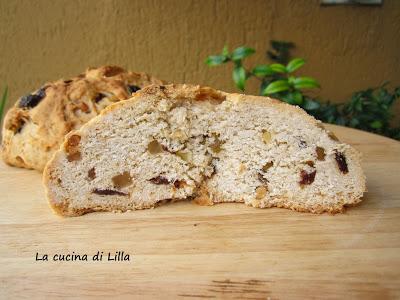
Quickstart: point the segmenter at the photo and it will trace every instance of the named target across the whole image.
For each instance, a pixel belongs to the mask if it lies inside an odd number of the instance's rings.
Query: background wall
[[[10,88],[10,95],[12,100],[38,87],[45,81],[78,74],[88,66],[107,64],[117,64],[133,70],[148,72],[167,81],[200,83],[229,91],[236,91],[231,81],[230,65],[211,69],[204,64],[205,56],[219,52],[226,43],[232,48],[242,45],[254,47],[258,52],[250,59],[249,64],[263,62],[269,39],[293,41],[298,47],[293,54],[308,59],[302,73],[317,78],[323,88],[316,94],[335,101],[345,100],[353,91],[379,85],[388,79],[394,85],[400,85],[400,0],[385,0],[382,7],[342,6],[320,6],[319,0],[215,0],[96,0],[88,1],[66,0],[0,0],[0,90],[6,83]],[[247,92],[256,94],[255,83]]]

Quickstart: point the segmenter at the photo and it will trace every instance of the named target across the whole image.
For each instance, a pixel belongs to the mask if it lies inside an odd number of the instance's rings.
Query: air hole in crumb
[[[161,144],[157,141],[155,139],[148,144],[147,150],[152,154],[157,154],[163,152],[163,148]]]
[[[126,171],[121,174],[113,177],[112,179],[113,183],[116,188],[123,188],[128,186],[132,184],[132,177],[131,177],[129,172]]]
[[[88,172],[88,177],[91,181],[92,180],[96,178],[96,174],[94,166],[93,168],[91,168]]]

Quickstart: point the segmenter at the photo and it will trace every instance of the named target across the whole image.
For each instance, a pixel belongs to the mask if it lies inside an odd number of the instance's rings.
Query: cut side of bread
[[[45,165],[59,147],[67,133],[78,128],[100,113],[102,109],[113,103],[130,98],[131,94],[144,87],[153,84],[162,84],[162,81],[143,73],[129,72],[117,66],[105,66],[97,68],[90,68],[84,73],[67,80],[62,79],[44,84],[41,88],[30,94],[21,97],[8,112],[5,117],[2,133],[2,156],[5,162],[14,166],[42,171]]]
[[[360,202],[366,188],[364,175],[360,163],[360,154],[349,145],[342,143],[319,122],[299,108],[269,98],[226,93],[209,88],[191,85],[152,85],[138,92],[131,99],[111,105],[78,130],[69,133],[60,149],[46,167],[44,174],[44,182],[48,199],[54,210],[63,216],[74,216],[95,211],[123,211],[153,207],[167,200],[193,199],[199,203],[241,202],[254,207],[282,207],[315,213],[343,211],[344,207]]]

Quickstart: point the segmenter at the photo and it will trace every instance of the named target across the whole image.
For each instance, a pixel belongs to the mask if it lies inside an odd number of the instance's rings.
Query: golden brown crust
[[[41,88],[45,91],[45,95],[37,105],[27,106],[22,106],[22,98],[9,110],[5,117],[2,134],[3,138],[2,145],[2,157],[5,162],[14,166],[32,169],[43,170],[46,163],[58,148],[65,135],[72,130],[77,129],[91,119],[99,114],[102,109],[112,103],[127,99],[131,96],[129,86],[136,86],[140,88],[153,84],[162,84],[162,81],[143,73],[128,72],[118,66],[105,66],[98,68],[88,68],[86,72],[68,80],[61,79],[54,82],[47,83]]]

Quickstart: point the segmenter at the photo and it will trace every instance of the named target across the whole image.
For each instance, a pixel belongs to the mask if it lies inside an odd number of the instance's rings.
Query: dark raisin
[[[129,194],[118,191],[109,189],[94,189],[93,192],[94,194],[103,195],[117,195],[126,196]]]
[[[335,159],[337,163],[339,169],[343,174],[347,174],[349,172],[348,170],[348,166],[346,160],[346,158],[343,153],[339,152],[335,152]]]
[[[129,93],[133,94],[134,93],[135,93],[141,89],[139,86],[133,85],[128,85],[128,89]]]
[[[18,120],[18,125],[16,129],[15,128],[15,133],[20,133],[25,124],[25,120],[21,119]]]
[[[19,107],[22,108],[32,108],[36,106],[46,95],[45,92],[45,88],[41,88],[34,94],[29,94],[22,97],[19,103]]]
[[[174,187],[179,189],[185,187],[186,185],[186,181],[182,180],[175,180],[173,184],[174,184]]]
[[[314,182],[316,174],[316,170],[315,170],[310,173],[308,173],[304,170],[302,170],[300,174],[301,179],[299,183],[302,185],[309,185]]]
[[[164,85],[160,85],[159,88],[164,91],[166,88]]]
[[[160,176],[159,176],[149,179],[149,181],[155,184],[160,185],[164,184],[168,184],[170,183],[168,179],[164,177]]]
[[[74,80],[64,80],[64,84],[68,84],[72,82]]]
[[[103,98],[108,97],[104,94],[100,93],[95,97],[94,102],[95,100],[95,104],[96,103],[100,102]]]
[[[265,178],[264,177],[261,173],[256,174],[258,175],[258,176],[259,182],[260,180],[263,184],[267,184],[270,182]]]
[[[91,181],[92,180],[96,178],[96,174],[94,166],[93,168],[91,168],[88,172],[88,177]]]
[[[89,106],[85,103],[82,102],[80,106],[81,111],[82,111],[86,113],[90,113],[90,111]]]

